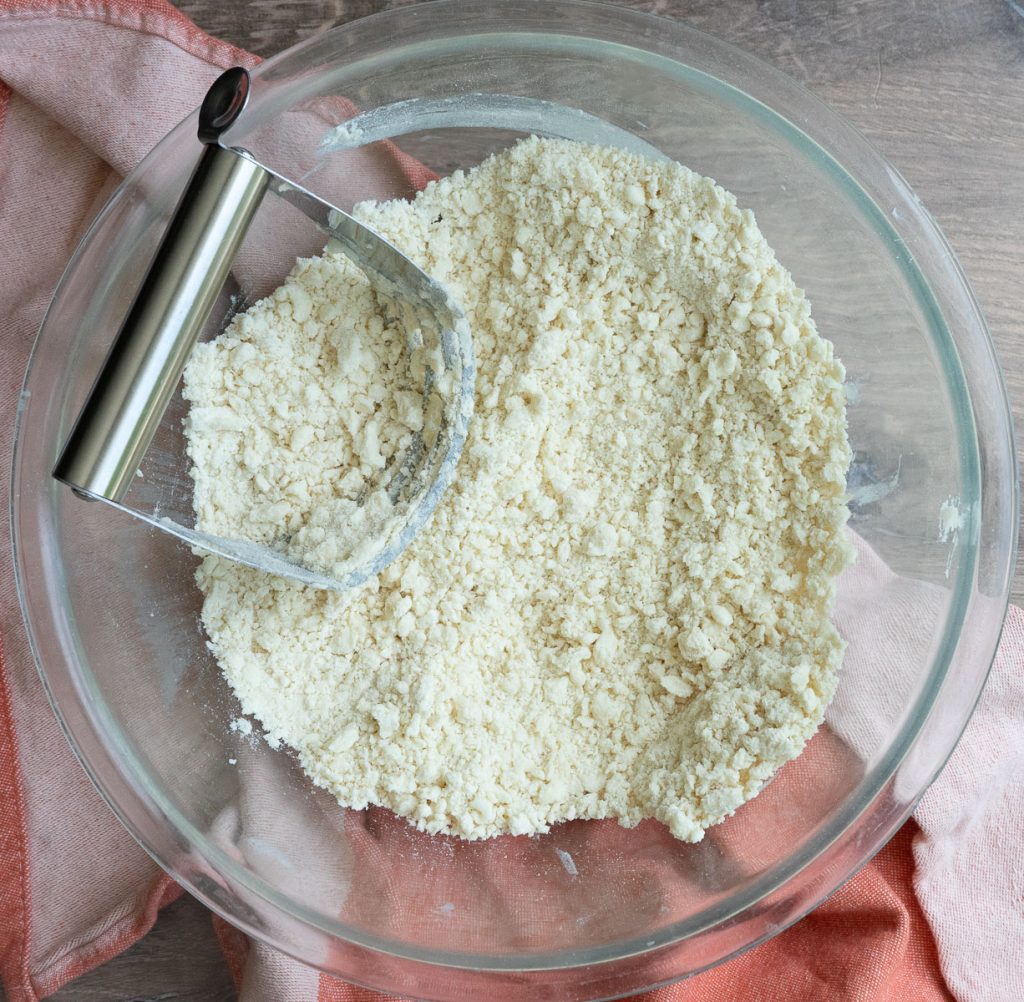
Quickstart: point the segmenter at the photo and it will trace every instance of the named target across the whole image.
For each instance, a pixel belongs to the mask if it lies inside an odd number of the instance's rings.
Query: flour
[[[301,261],[284,285],[255,308],[239,316],[216,342],[197,346],[185,371],[185,395],[193,403],[186,420],[198,529],[232,526],[231,535],[278,548],[319,571],[336,574],[348,560],[357,564],[374,528],[387,523],[392,513],[388,493],[380,488],[387,463],[402,455],[425,424],[423,400],[406,351],[406,331],[387,305],[378,301],[363,275],[352,266],[339,267],[340,258]]]
[[[851,557],[844,535],[847,446],[842,367],[814,328],[807,301],[732,195],[688,170],[610,149],[531,137],[478,167],[432,184],[411,203],[364,204],[356,213],[452,290],[470,318],[478,367],[475,415],[455,481],[412,547],[374,579],[349,594],[318,591],[210,556],[198,572],[210,645],[245,712],[259,719],[268,735],[294,748],[309,777],[351,807],[386,805],[423,830],[472,838],[537,832],[572,818],[661,819],[679,839],[695,841],[754,794],[814,734],[834,689],[843,644],[829,620],[835,577]],[[286,284],[194,355],[185,374],[200,529],[300,546],[335,505],[345,505],[416,426],[417,407],[401,387],[400,343],[359,274],[344,258],[329,255],[299,263]]]

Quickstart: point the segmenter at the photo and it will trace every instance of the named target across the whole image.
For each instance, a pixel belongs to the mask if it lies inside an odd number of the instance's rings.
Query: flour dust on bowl
[[[849,532],[859,558],[839,579],[834,621],[847,646],[825,722],[799,756],[783,767],[761,793],[694,844],[683,843],[658,822],[568,821],[539,836],[469,840],[421,832],[382,808],[342,811],[328,792],[313,787],[292,755],[251,733],[205,642],[192,553],[136,520],[83,512],[48,474],[96,369],[194,158],[194,123],[181,126],[131,175],[78,251],[47,315],[28,374],[15,458],[14,527],[21,600],[43,679],[84,764],[127,827],[175,876],[233,923],[300,959],[351,980],[422,998],[608,998],[703,970],[795,921],[859,867],[900,824],[953,748],[984,681],[1006,609],[1017,489],[1005,395],[982,318],[944,239],[898,176],[859,136],[803,90],[749,57],[684,26],[598,4],[433,3],[383,14],[316,37],[258,68],[240,146],[346,211],[368,199],[411,198],[430,177],[472,168],[531,134],[588,142],[683,164],[735,194],[810,303],[817,328],[845,365],[849,442]],[[297,259],[322,249],[281,222],[278,280],[265,288],[247,284],[245,262],[267,252],[258,238],[243,247],[215,326],[223,327],[232,304],[270,294]],[[181,405],[165,422],[168,455],[182,456]]]

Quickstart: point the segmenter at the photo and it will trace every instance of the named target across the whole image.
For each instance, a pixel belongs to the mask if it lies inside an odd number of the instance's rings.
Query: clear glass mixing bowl
[[[14,467],[13,520],[21,602],[44,683],[85,767],[124,824],[179,881],[233,924],[296,957],[353,981],[425,998],[579,999],[615,996],[700,971],[788,926],[858,869],[899,826],[949,755],[978,697],[999,637],[1013,555],[1016,477],[1006,397],[981,314],[944,239],[908,187],[859,135],[802,88],[749,56],[689,28],[608,5],[453,1],[396,10],[319,35],[258,68],[252,102],[233,140],[347,208],[361,198],[409,195],[409,174],[394,170],[394,149],[318,154],[324,132],[354,114],[414,98],[436,100],[397,142],[402,152],[441,174],[476,163],[526,130],[575,131],[648,145],[719,181],[753,209],[771,245],[809,294],[820,330],[835,342],[851,383],[852,529],[890,568],[866,586],[841,591],[836,620],[851,639],[837,699],[819,736],[760,795],[698,845],[679,844],[652,822],[627,832],[610,823],[571,823],[542,836],[469,843],[419,834],[383,811],[347,812],[309,784],[288,754],[229,727],[239,709],[204,645],[192,554],[175,541],[109,508],[78,503],[48,473],[197,152],[194,117],[172,132],[124,183],[80,247],[46,316],[26,379]],[[297,251],[313,249],[314,236],[271,214],[254,232],[236,271],[236,295],[264,292]],[[174,410],[157,445],[161,462],[181,462]]]

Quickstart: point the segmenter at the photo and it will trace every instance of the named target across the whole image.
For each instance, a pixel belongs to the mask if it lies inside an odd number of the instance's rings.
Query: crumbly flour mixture
[[[202,563],[203,618],[215,655],[246,712],[260,719],[269,736],[294,748],[308,774],[347,806],[385,805],[424,830],[473,838],[539,832],[564,819],[614,817],[626,825],[658,817],[682,840],[695,841],[749,798],[812,736],[832,695],[844,645],[829,620],[835,577],[851,556],[844,534],[847,443],[842,367],[815,329],[807,301],[732,194],[679,165],[653,163],[620,151],[531,137],[478,167],[432,184],[413,201],[362,205],[357,214],[452,289],[470,319],[478,365],[476,411],[454,485],[408,551],[368,585],[347,594],[320,592],[209,556]],[[284,286],[194,353],[185,377],[192,410],[188,428],[201,529],[288,543],[315,561],[324,507],[350,498],[417,426],[421,409],[400,385],[402,340],[359,273],[340,256],[300,261]]]

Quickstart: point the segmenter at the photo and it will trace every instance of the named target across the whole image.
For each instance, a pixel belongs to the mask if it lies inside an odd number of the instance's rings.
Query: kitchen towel
[[[957,999],[961,1002],[1008,1002],[1024,998],[1024,740],[1019,723],[1024,715],[1024,614],[1011,608],[1001,650],[981,704],[951,761],[904,828],[861,873],[793,928],[713,971],[646,995],[649,1002],[816,1000]],[[9,470],[13,421],[27,356],[47,302],[74,247],[123,174],[196,105],[221,69],[237,63],[252,66],[255,58],[206,35],[163,0],[0,0],[0,424],[5,430],[0,463]],[[129,946],[148,931],[161,907],[181,893],[120,827],[91,785],[65,742],[37,678],[17,608],[8,542],[0,552],[0,947],[0,971],[11,1002],[40,999]],[[305,968],[217,920],[215,930],[244,1002],[368,1000],[382,997]],[[869,560],[858,565],[866,573],[889,573]]]

